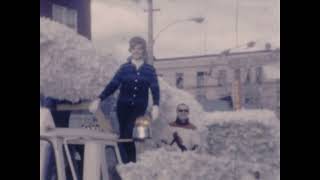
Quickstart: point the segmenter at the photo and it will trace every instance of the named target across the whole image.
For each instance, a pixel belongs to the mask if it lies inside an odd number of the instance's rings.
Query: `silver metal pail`
[[[133,138],[134,140],[143,141],[143,140],[152,138],[152,135],[150,125],[150,121],[151,123],[150,117],[146,116],[138,117],[135,123],[135,126],[133,130]]]

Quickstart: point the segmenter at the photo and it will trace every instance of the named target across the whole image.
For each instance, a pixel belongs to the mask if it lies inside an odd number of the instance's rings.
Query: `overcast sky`
[[[162,32],[156,41],[154,51],[157,58],[198,55],[218,53],[226,49],[234,47],[236,43],[235,28],[236,0],[154,0],[154,7],[160,9],[160,12],[155,12],[154,25],[154,33],[155,35],[165,26],[177,20],[181,20],[189,18],[203,16],[206,20],[201,25],[193,22],[185,22],[174,25]],[[119,54],[122,59],[128,56],[128,40],[133,36],[138,35],[147,38],[147,13],[143,11],[147,6],[146,0],[92,0],[92,30],[93,42],[105,52],[111,52]],[[250,41],[256,41],[262,45],[267,42],[271,43],[273,47],[280,47],[280,0],[239,0],[239,17],[238,26],[239,44],[244,44]]]

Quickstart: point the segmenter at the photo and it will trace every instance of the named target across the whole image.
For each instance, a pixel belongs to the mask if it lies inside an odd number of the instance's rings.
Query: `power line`
[[[204,54],[207,54],[208,48],[208,25],[209,21],[206,21],[204,25]],[[204,8],[204,17],[208,17],[208,11],[210,7],[211,6],[206,6],[206,8]]]
[[[236,0],[236,11],[235,9],[236,13],[235,17],[236,15],[235,19],[236,17],[235,22],[235,28],[236,42],[236,46],[238,46],[238,24],[239,10],[239,0]]]
[[[204,29],[205,27],[204,32],[204,54],[208,53],[207,52],[207,34],[208,26],[206,22]]]

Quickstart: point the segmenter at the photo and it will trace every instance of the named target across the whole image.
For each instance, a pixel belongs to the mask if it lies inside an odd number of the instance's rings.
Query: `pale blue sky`
[[[192,22],[185,22],[172,26],[162,33],[160,35],[155,44],[155,56],[158,58],[167,57],[186,56],[217,53],[229,48],[234,47],[236,43],[235,36],[235,18],[236,0],[154,0],[155,8],[160,8],[161,11],[155,13],[155,23],[154,28],[155,34],[166,25],[176,20],[202,16],[206,18],[205,22],[201,24],[197,24]],[[121,54],[121,58],[128,56],[128,40],[135,35],[146,37],[147,27],[147,14],[143,11],[146,7],[146,0],[120,0],[92,0],[92,29],[93,41],[104,51],[108,52],[112,51]],[[239,44],[244,44],[249,41],[258,40],[262,47],[265,42],[271,42],[273,47],[280,47],[280,0],[238,0],[239,4],[239,18],[238,35]]]

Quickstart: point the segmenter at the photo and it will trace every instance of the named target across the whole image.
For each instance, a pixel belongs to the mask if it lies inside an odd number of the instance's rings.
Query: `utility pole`
[[[236,16],[235,14],[236,17],[235,22],[235,26],[236,40],[236,48],[238,45],[238,26],[239,12],[239,0],[236,0]]]
[[[148,57],[148,63],[152,65],[153,65],[154,55],[153,48],[154,44],[153,33],[153,11],[158,11],[161,9],[153,9],[153,0],[147,0],[148,4],[148,10],[147,8],[148,16],[148,45],[147,49]]]
[[[236,71],[234,81],[234,89],[235,93],[234,108],[236,110],[240,110],[242,107],[242,94],[241,89],[242,91],[241,78],[241,71],[240,69],[236,69]],[[236,38],[235,36],[236,41],[235,46],[238,47],[239,45],[238,39],[239,23],[239,0],[236,0],[235,18],[235,32]]]
[[[148,62],[149,64],[153,65],[153,0],[147,0],[148,2]]]

